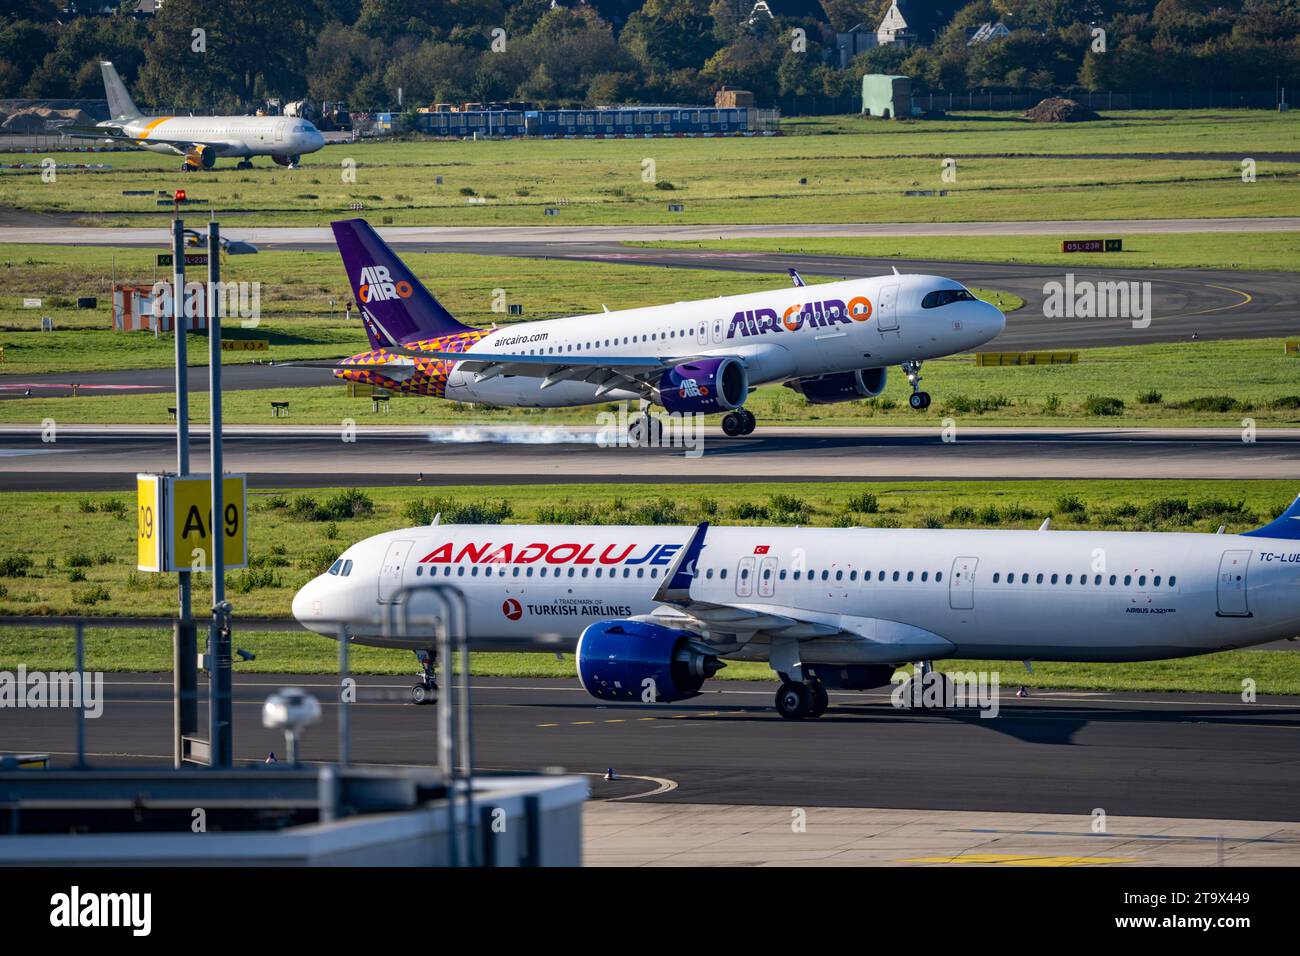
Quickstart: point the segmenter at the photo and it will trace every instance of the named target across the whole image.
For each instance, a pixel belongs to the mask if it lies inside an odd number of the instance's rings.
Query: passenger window
[[[1168,580],[1168,587],[1174,587],[1176,583],[1176,576],[1171,575]]]
[[[1158,575],[1153,578],[1153,587],[1159,587],[1161,578]]]
[[[1132,577],[1131,575],[1125,575],[1124,580],[1124,584],[1126,587],[1131,585]]]
[[[1059,575],[1055,573],[1051,575],[1050,582],[1053,585],[1057,584],[1059,579]]]
[[[1073,574],[1067,574],[1065,580],[1065,584],[1071,584],[1073,581]],[[1054,582],[1055,584],[1055,577]]]
[[[892,580],[896,582],[900,579],[900,572],[894,571],[892,574]]]
[[[914,578],[914,572],[910,571],[907,574],[906,579],[908,582],[912,582]]]
[[[999,583],[1000,579],[1000,574],[995,572],[993,575],[993,583]]]
[[[936,582],[941,582],[943,577],[943,572],[937,572],[935,578]]]
[[[1036,584],[1042,584],[1044,580],[1044,577],[1042,573],[1038,573],[1036,576]]]

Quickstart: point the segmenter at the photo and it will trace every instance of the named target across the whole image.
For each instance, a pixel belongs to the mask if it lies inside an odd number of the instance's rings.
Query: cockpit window
[[[333,575],[339,575],[344,565],[344,561],[340,558],[334,562],[332,566],[329,568],[327,573]]]
[[[341,572],[341,576],[349,576],[353,566],[353,559],[349,559],[342,563],[343,565]]]
[[[973,301],[976,297],[965,289],[943,289],[930,292],[925,295],[921,304],[923,309],[937,308],[958,301]]]

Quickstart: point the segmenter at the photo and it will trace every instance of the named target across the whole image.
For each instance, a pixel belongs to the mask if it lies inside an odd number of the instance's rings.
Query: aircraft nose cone
[[[990,338],[994,337],[1002,332],[1006,326],[1006,316],[1000,309],[989,303],[981,303],[985,308],[987,317],[986,321],[989,327]]]
[[[292,601],[291,610],[295,619],[307,626],[321,617],[322,604],[319,595],[319,586],[317,580],[313,578],[297,592]]]

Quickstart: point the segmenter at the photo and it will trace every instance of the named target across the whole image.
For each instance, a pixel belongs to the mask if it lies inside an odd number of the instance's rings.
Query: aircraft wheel
[[[931,403],[931,395],[927,392],[919,391],[912,394],[909,398],[909,405],[914,409],[919,410],[923,410],[929,407]]]
[[[410,693],[410,698],[412,703],[418,705],[426,705],[433,704],[436,700],[436,692],[434,688],[430,688],[423,684],[417,684],[412,687]]]
[[[829,704],[829,695],[823,684],[819,680],[811,685],[814,701],[812,710],[810,716],[814,718],[822,716],[828,710]]]
[[[724,434],[728,437],[736,437],[743,434],[744,420],[735,412],[731,412],[724,416],[721,423]]]
[[[756,418],[753,413],[745,409],[741,408],[736,410],[736,414],[740,415],[742,419],[742,428],[741,435],[749,435],[756,429]]]
[[[776,695],[775,705],[778,712],[784,719],[799,720],[814,716],[815,696],[811,688],[807,684],[796,682],[787,682],[782,684]]]

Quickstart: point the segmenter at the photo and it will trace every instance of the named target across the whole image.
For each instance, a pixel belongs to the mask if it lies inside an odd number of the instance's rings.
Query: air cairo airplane
[[[432,635],[426,625],[402,633],[384,624],[402,609],[427,622],[434,606],[420,590],[449,584],[465,596],[468,639],[478,647],[526,645],[574,649],[581,684],[593,697],[612,702],[670,702],[691,697],[729,660],[767,661],[782,681],[774,706],[785,718],[817,717],[827,709],[827,689],[864,690],[889,684],[898,664],[953,658],[1017,661],[1121,662],[1192,656],[1290,638],[1300,633],[1300,503],[1298,498],[1271,524],[1240,534],[1060,531],[1014,530],[504,525],[424,526],[383,533],[356,543],[294,596],[293,613],[308,629],[361,644],[415,650],[425,677],[411,692],[415,703],[428,703],[434,696]]]
[[[300,118],[275,116],[267,117],[233,116],[144,116],[136,107],[111,62],[101,61],[101,67],[111,118],[94,126],[65,125],[59,128],[64,135],[82,138],[105,139],[137,145],[151,151],[184,156],[182,171],[211,169],[219,156],[241,158],[236,168],[251,168],[250,156],[268,155],[279,165],[295,168],[304,153],[317,152],[325,143],[324,137],[312,123]]]
[[[756,418],[743,406],[754,386],[779,381],[818,405],[878,396],[884,390],[888,366],[900,366],[912,384],[911,407],[928,408],[931,396],[919,388],[921,362],[976,347],[994,338],[1006,326],[1003,314],[954,281],[936,276],[898,274],[805,286],[795,273],[795,287],[703,300],[516,324],[485,330],[461,324],[447,311],[363,219],[331,223],[372,349],[331,365],[338,377],[403,393],[434,396],[460,402],[517,407],[564,407],[625,400],[661,406],[671,413],[720,413],[726,436],[750,434]],[[635,416],[631,428],[643,429],[649,417]]]

